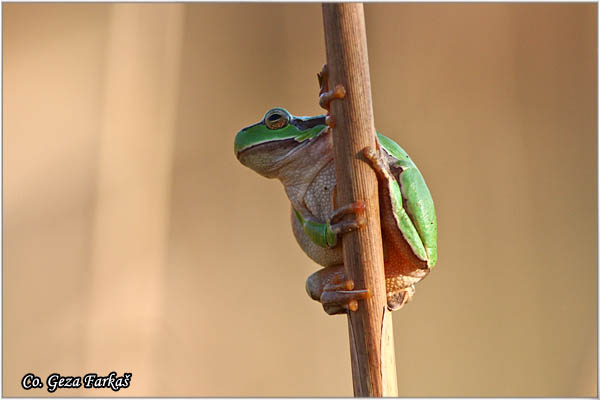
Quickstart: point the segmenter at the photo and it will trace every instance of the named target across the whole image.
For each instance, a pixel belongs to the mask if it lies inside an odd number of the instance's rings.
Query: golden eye
[[[280,109],[273,109],[266,113],[264,120],[266,125],[268,129],[274,130],[284,128],[289,122],[290,117],[288,113]]]

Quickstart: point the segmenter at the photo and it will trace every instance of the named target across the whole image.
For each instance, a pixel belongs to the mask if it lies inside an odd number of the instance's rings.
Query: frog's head
[[[290,114],[287,110],[278,107],[268,111],[260,122],[245,128],[237,133],[234,146],[235,154],[242,164],[269,178],[276,177],[278,169],[291,156],[306,146],[314,138],[326,128],[324,115],[315,117],[297,117]]]

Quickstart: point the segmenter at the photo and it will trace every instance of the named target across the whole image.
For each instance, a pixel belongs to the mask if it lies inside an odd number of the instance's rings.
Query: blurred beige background
[[[7,4],[3,6],[4,159],[3,396],[48,396],[46,389],[26,392],[19,387],[24,373],[76,375],[133,372],[132,386],[117,396],[352,396],[346,318],[328,316],[304,292],[305,278],[318,267],[300,251],[291,233],[288,204],[280,183],[262,178],[239,164],[233,154],[233,137],[240,128],[260,120],[267,109],[280,105],[299,115],[318,114],[316,74],[325,58],[320,4]],[[435,198],[439,221],[439,264],[418,287],[414,301],[394,316],[400,396],[596,396],[597,362],[597,25],[595,4],[378,4],[365,7],[377,129],[398,141],[417,161]],[[58,390],[58,396],[115,395],[110,390]]]

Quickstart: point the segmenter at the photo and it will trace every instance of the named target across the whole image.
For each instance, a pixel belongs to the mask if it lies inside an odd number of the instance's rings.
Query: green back
[[[393,202],[395,216],[401,231],[415,253],[422,260],[424,255],[430,268],[434,266],[437,260],[437,220],[433,200],[423,177],[416,166],[405,151],[394,141],[381,134],[377,133],[380,144],[390,155],[397,159],[394,166],[403,168],[398,179],[402,197],[406,199],[405,210],[403,209],[402,202]],[[414,236],[418,233],[419,238]]]

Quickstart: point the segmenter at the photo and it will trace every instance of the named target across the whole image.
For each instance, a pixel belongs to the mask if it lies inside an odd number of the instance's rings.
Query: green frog
[[[340,236],[364,225],[364,203],[360,201],[340,206],[336,205],[336,181],[332,135],[333,120],[329,114],[309,117],[295,116],[282,107],[269,109],[260,121],[239,131],[235,138],[234,151],[240,162],[266,178],[279,178],[291,203],[291,224],[294,235],[302,250],[314,261],[324,267],[307,278],[306,287],[308,295],[321,303],[328,314],[340,314],[358,309],[358,301],[369,297],[369,289],[354,290],[354,283],[345,276]],[[414,285],[425,277],[437,262],[437,225],[435,208],[430,192],[420,171],[406,152],[390,138],[377,132],[377,148],[366,148],[363,152],[364,158],[376,172],[378,184],[381,230],[383,246],[387,304],[390,310],[398,310],[411,300],[415,292]],[[327,109],[330,101],[344,97],[344,89],[338,86],[329,92],[322,73],[318,75],[321,86],[321,105]]]

